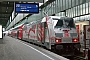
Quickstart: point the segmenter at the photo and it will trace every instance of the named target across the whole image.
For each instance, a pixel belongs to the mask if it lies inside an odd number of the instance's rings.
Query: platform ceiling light
[[[9,2],[8,3],[9,5]]]
[[[27,2],[22,2],[25,3]]]
[[[7,8],[8,10],[8,7]]]
[[[6,12],[7,12],[7,11],[6,10]]]

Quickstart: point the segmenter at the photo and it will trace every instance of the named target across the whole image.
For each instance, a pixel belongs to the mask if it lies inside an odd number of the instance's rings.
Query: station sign
[[[90,25],[84,25],[84,39],[86,40],[90,39]]]
[[[29,13],[34,14],[35,13],[39,13],[39,3],[15,3],[14,6],[15,13]]]

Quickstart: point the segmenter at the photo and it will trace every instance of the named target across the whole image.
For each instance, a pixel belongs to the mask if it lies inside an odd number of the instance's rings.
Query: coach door
[[[48,33],[48,29],[47,24],[48,23],[44,22],[44,42],[49,42]]]
[[[42,33],[41,31],[42,39],[42,43],[45,43],[45,24],[47,23],[43,22],[41,23],[42,25]]]

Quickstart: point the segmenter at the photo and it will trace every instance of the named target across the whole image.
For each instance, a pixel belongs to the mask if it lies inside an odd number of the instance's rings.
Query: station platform
[[[42,48],[31,44],[26,42],[24,42],[20,40],[7,36],[6,36],[2,39],[0,39],[0,60],[70,60],[68,59],[53,53]]]

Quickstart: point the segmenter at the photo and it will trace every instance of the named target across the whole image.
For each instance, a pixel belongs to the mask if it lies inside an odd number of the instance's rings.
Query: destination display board
[[[35,13],[39,13],[39,3],[15,3],[14,6],[15,13],[29,13],[34,14]]]

